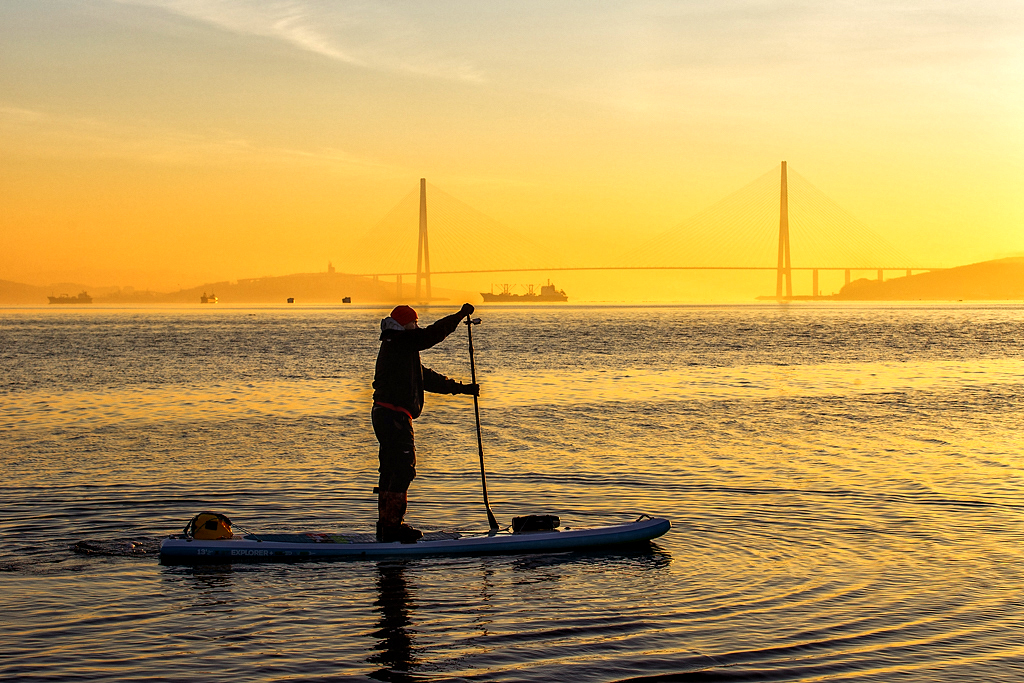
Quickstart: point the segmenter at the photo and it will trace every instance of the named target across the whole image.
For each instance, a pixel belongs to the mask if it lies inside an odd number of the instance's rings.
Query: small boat
[[[214,304],[218,302],[218,299],[212,291],[209,296],[204,292],[199,300],[203,304]]]
[[[566,302],[568,297],[563,290],[556,290],[555,286],[549,280],[547,285],[542,285],[539,294],[535,292],[533,285],[526,285],[527,292],[520,294],[515,294],[511,291],[512,285],[507,284],[501,285],[502,291],[498,293],[490,292],[481,294],[485,303],[499,303],[503,302],[514,303],[557,302]]]
[[[534,553],[580,550],[645,543],[666,533],[671,527],[670,520],[642,515],[632,523],[600,527],[574,528],[564,527],[546,531],[460,533],[451,531],[430,532],[415,543],[379,543],[372,533],[332,533],[316,532],[285,534],[248,534],[221,540],[201,540],[177,535],[163,540],[160,547],[160,559],[163,564],[182,564],[256,562],[287,562],[349,558],[400,556]]]
[[[91,304],[94,300],[84,291],[75,297],[72,297],[67,294],[63,294],[58,297],[52,296],[48,297],[50,304]]]

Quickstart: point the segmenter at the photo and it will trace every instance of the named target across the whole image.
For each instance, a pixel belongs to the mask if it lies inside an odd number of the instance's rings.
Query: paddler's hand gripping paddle
[[[478,395],[473,396],[475,415],[483,496],[485,506],[487,513],[490,530],[493,532],[498,530],[499,526],[490,508],[487,493],[481,430]],[[474,350],[472,336],[472,327],[481,323],[481,319],[467,315],[465,322],[467,326],[469,345],[469,353],[471,365],[471,378],[473,384],[477,384],[475,369]]]

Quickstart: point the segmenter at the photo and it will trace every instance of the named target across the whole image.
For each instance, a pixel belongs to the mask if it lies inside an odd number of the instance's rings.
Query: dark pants
[[[410,417],[403,413],[379,406],[373,406],[371,413],[372,424],[376,436],[380,444],[379,457],[379,489],[383,492],[406,492],[416,475],[415,466],[416,461],[412,421]]]

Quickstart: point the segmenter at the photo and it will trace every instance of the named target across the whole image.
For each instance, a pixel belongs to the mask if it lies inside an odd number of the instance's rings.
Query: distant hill
[[[216,295],[220,303],[285,303],[288,298],[294,298],[297,303],[342,303],[343,297],[350,297],[353,303],[393,303],[415,301],[415,282],[413,278],[403,284],[403,296],[399,299],[396,284],[392,281],[379,281],[366,277],[333,272],[322,272],[270,277],[241,279],[233,283],[228,281],[209,283],[200,286],[161,296],[157,301],[171,303],[198,303],[202,294]],[[478,295],[456,290],[432,287],[432,300],[464,302],[469,297],[478,298]]]
[[[136,290],[130,287],[95,287],[74,283],[59,283],[42,287],[0,280],[0,304],[37,305],[48,305],[48,296],[64,294],[76,295],[87,290],[97,304],[199,303],[202,294],[216,295],[220,303],[285,303],[288,298],[294,298],[297,303],[342,303],[343,297],[350,297],[353,303],[416,303],[414,278],[403,284],[403,296],[399,298],[395,282],[377,281],[372,278],[333,272],[323,272],[271,277],[241,279],[235,282],[226,281],[210,283],[170,293]],[[472,292],[432,287],[432,300],[459,303],[478,300],[479,296]]]
[[[0,280],[0,303],[9,304],[30,304],[47,303],[46,297],[50,295],[49,290],[45,288],[13,282],[12,281]],[[81,290],[76,290],[76,294]]]
[[[876,280],[861,279],[851,282],[832,298],[838,300],[894,301],[901,300],[1024,300],[1024,258],[1016,257],[983,262],[948,269],[927,272],[880,282]]]

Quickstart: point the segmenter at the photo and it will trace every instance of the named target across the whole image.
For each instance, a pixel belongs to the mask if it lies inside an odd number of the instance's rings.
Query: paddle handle
[[[488,518],[489,528],[493,531],[498,530],[499,526],[489,505],[486,483],[486,474],[485,470],[478,396],[474,394],[473,398],[481,477],[483,498]],[[472,328],[475,323],[471,317],[467,316],[465,323],[467,327],[471,368],[471,380],[473,384],[477,384],[475,369],[474,349],[472,335]]]

